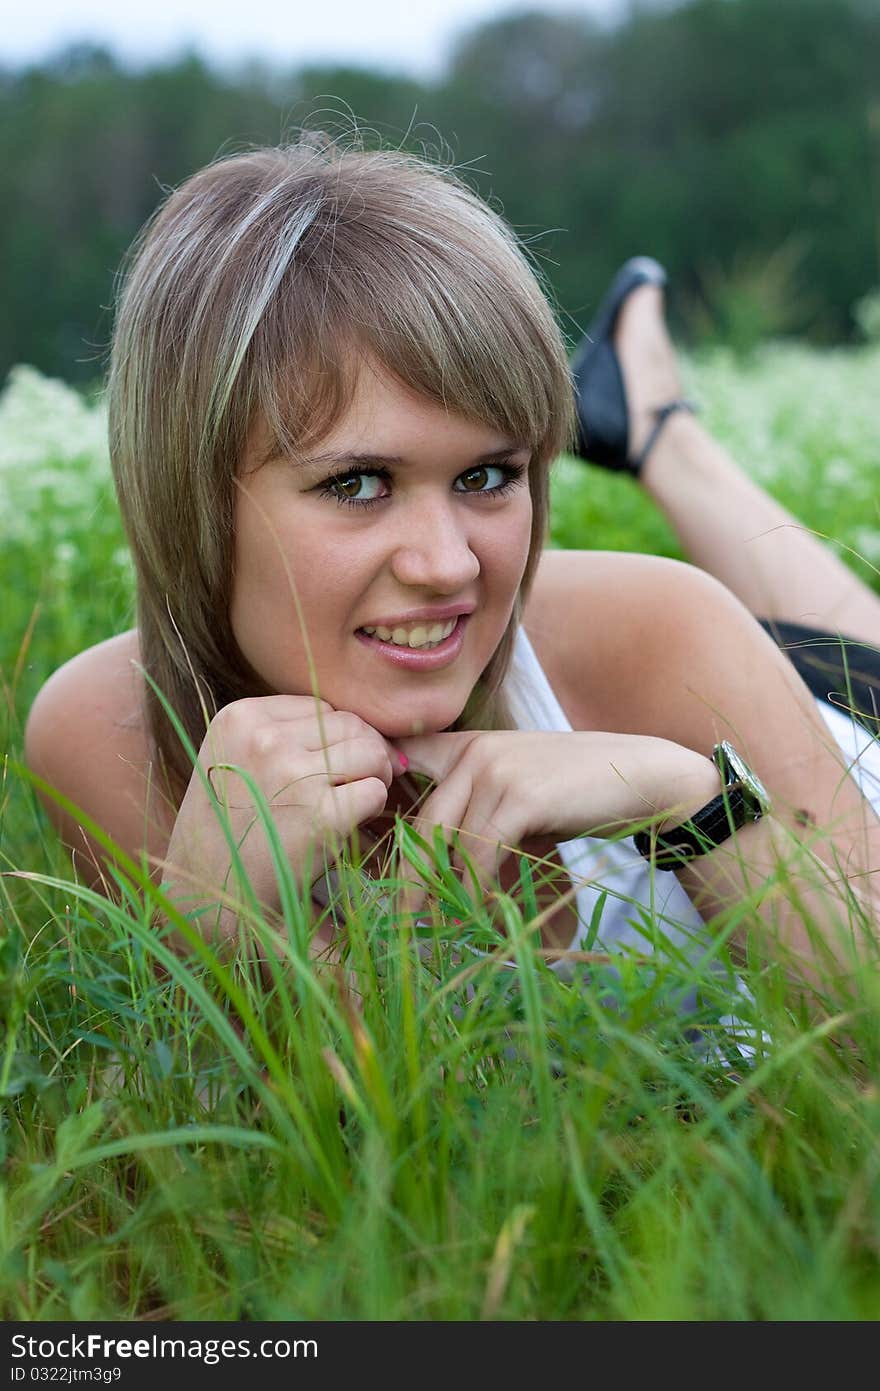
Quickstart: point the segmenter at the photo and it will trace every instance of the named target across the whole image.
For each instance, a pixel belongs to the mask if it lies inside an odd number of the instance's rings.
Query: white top
[[[880,816],[880,741],[843,709],[831,705],[818,698],[816,704],[835,741],[846,759],[850,772],[857,782],[864,796]]]
[[[672,871],[651,870],[646,860],[638,853],[630,836],[616,842],[585,836],[559,843],[558,852],[578,888],[576,902],[580,926],[572,947],[579,947],[589,933],[595,912],[600,911],[598,934],[592,941],[596,949],[616,950],[634,948],[642,955],[653,948],[644,910],[649,907],[672,945],[705,950],[705,942],[699,943],[700,916]],[[568,731],[572,728],[549,683],[525,631],[520,626],[510,669],[504,687],[516,725],[521,729]],[[880,815],[880,742],[843,711],[817,700],[817,705],[867,799]],[[566,976],[566,964],[563,960],[554,967]],[[599,910],[602,891],[607,891],[607,900]]]
[[[588,936],[593,950],[635,949],[641,956],[652,949],[650,917],[655,917],[672,943],[685,949],[703,921],[673,872],[655,870],[652,876],[648,862],[638,852],[631,837],[613,841],[586,835],[558,843],[558,854],[578,888],[575,901],[579,922],[578,934],[569,946],[580,949]],[[520,626],[504,689],[516,727],[524,730],[571,731],[571,725],[551,687],[524,629]],[[553,969],[566,978],[572,972],[565,960],[554,963]],[[598,911],[598,932],[593,923]]]

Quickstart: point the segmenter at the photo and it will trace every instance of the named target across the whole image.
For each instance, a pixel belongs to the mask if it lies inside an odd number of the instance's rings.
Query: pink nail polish
[[[398,750],[398,756],[400,760],[402,767],[404,771],[409,767],[409,761],[405,754],[404,754]]]

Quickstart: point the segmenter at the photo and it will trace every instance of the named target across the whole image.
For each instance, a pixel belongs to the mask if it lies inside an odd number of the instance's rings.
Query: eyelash
[[[387,500],[385,497],[365,499],[347,497],[334,490],[334,485],[353,478],[377,477],[390,482],[390,475],[387,470],[377,469],[358,469],[360,470],[340,472],[328,478],[319,487],[320,496],[329,498],[341,505],[346,505],[358,508],[369,508]],[[501,497],[520,485],[527,471],[527,465],[499,464],[492,464],[465,471],[466,473],[477,472],[481,468],[498,468],[505,476],[504,482],[494,487],[476,492],[461,492],[462,496],[496,498]]]

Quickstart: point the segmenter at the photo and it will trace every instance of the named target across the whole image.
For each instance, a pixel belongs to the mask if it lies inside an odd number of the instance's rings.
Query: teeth
[[[456,626],[457,618],[452,618],[446,622],[427,626],[420,624],[409,630],[401,626],[392,630],[384,626],[364,627],[363,631],[378,638],[382,641],[412,648],[426,649],[436,646],[450,635]]]

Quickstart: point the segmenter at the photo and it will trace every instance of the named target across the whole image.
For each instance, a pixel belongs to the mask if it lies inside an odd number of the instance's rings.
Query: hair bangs
[[[399,155],[374,164],[371,156],[341,156],[317,213],[302,234],[284,274],[255,329],[249,351],[251,398],[264,418],[274,450],[295,457],[326,436],[351,405],[363,360],[376,361],[407,388],[455,414],[490,426],[530,450],[539,467],[571,445],[575,427],[567,358],[552,312],[522,252],[501,221],[461,185],[436,171],[430,179],[431,202],[425,202],[425,170]]]

